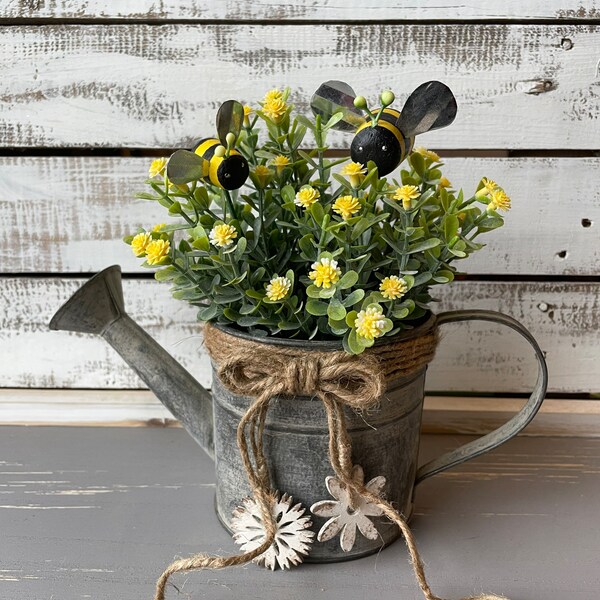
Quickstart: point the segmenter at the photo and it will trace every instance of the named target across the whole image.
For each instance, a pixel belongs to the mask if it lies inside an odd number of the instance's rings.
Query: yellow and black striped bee
[[[406,101],[401,111],[388,107],[394,100],[394,95],[390,92],[384,92],[381,96],[382,107],[372,111],[368,109],[365,99],[356,95],[349,85],[340,81],[329,81],[322,84],[312,97],[311,106],[313,113],[328,120],[337,113],[341,113],[342,117],[332,128],[355,133],[351,146],[351,159],[366,166],[370,160],[376,164],[380,176],[385,176],[394,170],[412,150],[415,136],[428,131],[448,126],[453,122],[457,112],[456,100],[450,89],[444,84],[438,81],[431,81],[421,85],[413,91]],[[363,116],[363,110],[368,114],[368,119]]]
[[[194,180],[202,179],[218,187],[228,190],[236,190],[243,186],[249,175],[249,166],[247,160],[234,148],[243,125],[244,113],[242,104],[234,100],[228,100],[220,106],[216,119],[216,125],[218,138],[203,138],[196,146],[193,152],[185,150],[178,150],[170,158],[167,165],[167,176],[174,184],[187,183]]]

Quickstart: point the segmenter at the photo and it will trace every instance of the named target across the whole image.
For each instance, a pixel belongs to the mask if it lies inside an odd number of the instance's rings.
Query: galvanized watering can
[[[50,324],[50,329],[99,334],[115,349],[171,412],[208,455],[216,461],[216,510],[221,522],[230,530],[233,510],[250,491],[236,444],[236,432],[239,421],[249,404],[250,398],[234,395],[221,383],[213,368],[212,394],[207,391],[179,364],[126,314],[123,302],[120,267],[112,266],[92,277],[55,315]],[[347,423],[353,450],[353,462],[363,467],[367,480],[382,474],[386,479],[385,497],[407,518],[411,515],[414,487],[425,479],[497,447],[521,431],[533,418],[545,397],[548,374],[543,354],[534,338],[522,325],[509,316],[489,311],[456,311],[436,315],[437,326],[456,321],[481,320],[503,324],[521,334],[533,347],[539,368],[534,391],[520,412],[496,430],[420,467],[417,464],[426,367],[413,376],[397,379],[390,383],[378,409],[362,415],[347,409]],[[333,472],[328,460],[328,431],[322,404],[306,396],[291,402],[274,402],[266,422],[264,446],[274,488],[286,492],[306,507],[329,497],[324,481]],[[381,517],[376,523],[381,539],[371,540],[359,535],[350,552],[342,551],[337,539],[314,544],[307,562],[338,561],[361,557],[378,551],[398,537],[400,531],[389,521]],[[263,343],[326,350],[340,350],[339,342],[312,342],[266,338]],[[418,336],[427,323],[401,335]],[[313,516],[313,529],[318,530],[323,520]],[[227,328],[232,335],[248,337],[245,333]]]

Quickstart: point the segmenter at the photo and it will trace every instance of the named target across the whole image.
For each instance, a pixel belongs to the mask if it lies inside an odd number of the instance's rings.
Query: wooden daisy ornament
[[[310,550],[315,535],[310,529],[312,522],[308,516],[304,516],[305,508],[299,503],[293,505],[293,498],[284,493],[281,497],[274,496],[272,502],[272,514],[277,525],[277,529],[273,543],[268,550],[252,561],[272,570],[277,568],[288,569],[301,563]],[[265,541],[266,533],[260,507],[252,498],[247,497],[242,500],[242,505],[233,510],[232,528],[234,532],[233,539],[241,548],[242,552],[247,553],[259,547]]]
[[[352,504],[350,494],[336,477],[330,476],[325,479],[328,491],[336,500],[322,500],[312,505],[311,512],[320,517],[330,517],[318,532],[317,541],[324,542],[331,539],[339,533],[340,537],[340,545],[343,551],[348,552],[353,548],[356,538],[356,530],[358,529],[362,535],[369,539],[374,540],[378,538],[379,534],[375,526],[369,517],[378,517],[383,515],[382,509],[360,496],[355,497]],[[381,493],[386,483],[386,477],[378,476],[369,481],[365,486],[367,490],[377,495]],[[364,473],[361,466],[355,465],[353,469],[353,480],[362,485],[364,481]]]

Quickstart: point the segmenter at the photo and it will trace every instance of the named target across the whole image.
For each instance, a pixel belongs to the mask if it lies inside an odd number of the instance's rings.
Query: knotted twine
[[[238,424],[237,439],[243,465],[256,502],[260,508],[265,532],[264,542],[256,549],[243,554],[228,556],[201,554],[177,560],[168,566],[157,582],[155,600],[164,600],[166,586],[170,576],[177,572],[205,569],[219,569],[248,563],[268,550],[276,536],[276,524],[272,512],[273,493],[270,482],[267,461],[263,451],[263,434],[271,399],[280,396],[308,396],[320,399],[326,412],[329,434],[329,459],[337,478],[348,491],[351,499],[361,497],[379,507],[388,518],[398,526],[404,537],[418,584],[426,600],[443,600],[432,592],[426,579],[424,565],[416,546],[415,539],[404,518],[391,504],[369,490],[352,476],[352,447],[346,424],[344,406],[360,411],[373,407],[384,393],[387,382],[417,373],[433,359],[438,340],[438,332],[433,318],[423,326],[424,333],[416,337],[404,338],[369,349],[359,356],[340,351],[318,351],[263,343],[232,335],[209,324],[204,327],[204,343],[215,365],[221,382],[233,393],[254,399]],[[462,600],[507,600],[501,596],[485,594],[467,597]]]

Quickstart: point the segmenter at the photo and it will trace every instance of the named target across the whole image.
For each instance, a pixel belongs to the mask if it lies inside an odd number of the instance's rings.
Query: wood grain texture
[[[422,137],[424,144],[439,148],[514,148],[597,149],[600,113],[598,68],[600,27],[593,25],[288,25],[154,25],[63,25],[6,27],[0,30],[0,62],[3,66],[0,99],[0,138],[2,146],[45,147],[170,147],[187,146],[213,131],[215,113],[219,103],[233,94],[244,101],[261,98],[265,90],[275,85],[291,85],[294,90],[293,100],[304,111],[308,98],[323,80],[339,78],[348,81],[372,99],[381,89],[392,88],[399,96],[398,104],[424,79],[442,79],[455,90],[461,112],[452,127]],[[335,146],[348,144],[346,136],[331,137]]]
[[[596,19],[600,14],[600,4],[595,0],[531,0],[525,3],[518,0],[510,0],[500,3],[496,0],[465,1],[441,0],[432,5],[420,4],[407,0],[381,0],[364,4],[354,1],[322,0],[318,4],[309,0],[298,0],[292,3],[274,0],[212,1],[155,0],[87,0],[83,1],[57,0],[50,2],[43,0],[9,0],[0,7],[0,18],[11,19],[107,19],[165,20],[174,19],[242,21],[256,19],[271,21],[285,20],[296,21],[312,20],[329,21],[356,20],[364,21],[393,20],[436,20],[517,19],[522,20],[545,19],[572,19],[579,20]]]
[[[125,272],[145,272],[121,239],[139,226],[150,227],[155,223],[169,221],[166,211],[156,203],[133,199],[135,192],[140,191],[150,159],[106,157],[0,157],[0,268],[3,273],[65,273],[94,272],[114,263],[120,264]],[[468,194],[474,190],[480,177],[484,175],[502,184],[512,197],[513,207],[503,228],[485,236],[487,247],[466,261],[455,263],[459,269],[471,274],[526,275],[596,275],[600,269],[600,189],[589,185],[590,174],[600,170],[600,158],[447,158],[445,162],[447,175],[457,187],[462,186]]]
[[[177,429],[3,428],[0,438],[0,526],[5,543],[0,545],[0,597],[4,600],[107,598],[134,600],[152,597],[155,579],[172,558],[202,551],[228,555],[237,549],[214,515],[214,466],[183,431]],[[445,598],[457,598],[492,590],[514,600],[591,600],[598,589],[597,562],[600,544],[596,528],[600,441],[595,439],[517,438],[496,451],[426,481],[417,490],[412,525],[433,591]],[[167,598],[190,598],[273,600],[284,597],[289,600],[363,600],[376,590],[380,600],[422,600],[414,581],[403,542],[398,542],[379,554],[365,559],[331,565],[304,565],[291,571],[273,573],[255,566],[175,576]],[[420,447],[423,462],[472,439],[467,436],[424,436]]]
[[[14,388],[0,390],[0,424],[7,425],[114,427],[180,427],[178,423],[152,392],[144,390],[119,390],[33,389]],[[499,427],[521,408],[524,400],[516,398],[490,397],[426,396],[424,404],[422,427],[423,433],[481,435]],[[546,399],[536,417],[519,435],[533,436],[600,437],[600,400]]]
[[[76,334],[49,331],[46,326],[54,312],[81,285],[78,279],[4,278],[0,290],[0,343],[3,359],[0,363],[0,379],[5,387],[78,388],[140,388],[141,384],[133,373],[102,339]],[[546,354],[550,372],[550,391],[568,393],[594,393],[600,391],[600,372],[597,368],[600,288],[597,283],[502,283],[468,281],[447,287],[439,286],[436,294],[441,300],[435,311],[469,308],[500,310],[516,318],[532,331]],[[432,391],[500,392],[528,392],[535,381],[534,354],[516,334],[487,324],[447,325],[437,355],[428,372],[427,388]],[[145,280],[126,280],[124,286],[126,308],[131,316],[177,358],[207,387],[210,383],[209,362],[202,348],[200,328],[195,319],[195,310],[182,301],[171,299],[168,286]]]
[[[380,0],[365,5],[354,1],[326,0],[316,3],[309,0],[299,0],[293,3],[274,0],[248,0],[240,1],[228,0],[204,2],[199,1],[163,0],[158,3],[154,0],[87,0],[83,1],[57,0],[50,2],[43,0],[9,0],[0,7],[0,18],[11,19],[107,19],[163,20],[176,19],[242,21],[256,19],[270,21],[286,20],[299,22],[307,20],[333,21],[354,20],[366,21],[393,20],[454,20],[465,21],[481,19],[517,19],[522,20],[545,19],[566,19],[581,20],[596,19],[600,14],[600,4],[595,0],[531,0],[526,3],[516,0],[510,0],[500,3],[496,0],[466,1],[440,0],[435,5],[419,4],[406,0]]]

